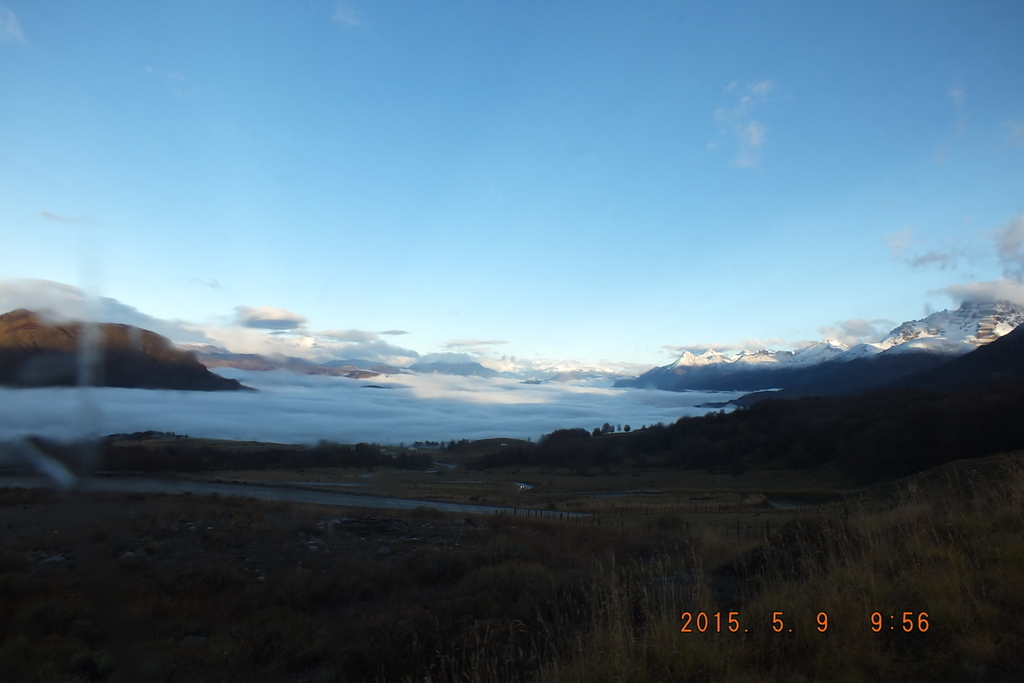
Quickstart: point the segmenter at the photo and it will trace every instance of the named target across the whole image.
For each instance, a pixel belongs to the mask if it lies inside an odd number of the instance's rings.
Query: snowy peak
[[[838,340],[830,339],[809,345],[794,352],[762,349],[757,351],[744,350],[732,356],[709,349],[699,356],[686,350],[669,368],[681,374],[685,369],[713,366],[724,371],[806,367],[834,361],[842,362],[874,357],[884,352],[888,355],[925,351],[948,355],[960,355],[1007,334],[1024,322],[1024,307],[1007,302],[966,302],[954,311],[945,310],[933,313],[923,319],[905,322],[894,329],[880,342],[864,342],[851,348]]]
[[[672,367],[698,367],[729,362],[731,361],[730,357],[712,349],[709,349],[699,356],[688,351],[684,351],[678,360],[673,363]]]
[[[879,344],[884,349],[910,344],[908,348],[930,349],[949,352],[964,352],[992,341],[1008,333],[1024,322],[1024,308],[1008,302],[966,302],[954,311],[945,310],[933,313],[921,320],[906,322],[892,330]]]
[[[741,365],[771,365],[787,363],[792,360],[793,353],[788,351],[774,351],[762,349],[755,352],[745,350],[736,355],[730,362]]]
[[[827,339],[827,340],[807,346],[797,351],[793,355],[793,363],[803,365],[811,365],[838,359],[850,350],[846,344],[833,339]]]

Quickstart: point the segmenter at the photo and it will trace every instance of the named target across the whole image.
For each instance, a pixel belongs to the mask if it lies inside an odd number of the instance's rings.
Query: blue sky
[[[211,341],[249,351],[285,344],[299,353],[353,354],[357,347],[332,348],[326,340],[353,342],[368,353],[470,353],[473,357],[662,363],[672,360],[671,346],[789,344],[816,339],[852,320],[876,321],[880,328],[998,290],[1024,300],[1020,279],[1024,255],[1024,4],[1017,2],[740,3],[414,2],[0,2],[0,301],[14,301],[38,280],[86,288],[161,321],[179,321]]]

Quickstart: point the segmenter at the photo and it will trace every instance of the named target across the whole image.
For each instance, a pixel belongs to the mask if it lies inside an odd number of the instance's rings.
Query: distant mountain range
[[[214,374],[201,364],[193,354],[178,349],[168,339],[150,331],[127,325],[103,323],[88,327],[80,323],[49,324],[31,311],[19,309],[0,316],[0,385],[23,387],[52,386],[71,386],[79,383],[81,351],[84,334],[94,334],[96,355],[90,366],[93,372],[88,384],[115,387],[212,391],[248,389],[237,381]]]
[[[283,370],[304,374],[366,379],[382,374],[431,373],[465,376],[518,379],[530,383],[592,379],[616,379],[615,386],[670,390],[741,391],[747,394],[732,403],[747,404],[766,398],[792,398],[860,393],[882,388],[948,388],[957,382],[966,383],[979,376],[1002,377],[1023,362],[1004,350],[997,365],[991,367],[990,353],[979,357],[973,352],[1011,334],[1024,323],[1024,307],[1005,302],[964,304],[954,311],[941,311],[897,326],[883,340],[849,347],[831,338],[795,351],[762,350],[731,355],[709,350],[699,356],[685,351],[674,363],[647,371],[634,379],[609,371],[551,367],[517,372],[496,370],[475,362],[421,361],[403,368],[362,359],[333,360],[320,363],[284,355],[239,354],[214,345],[189,345],[177,347],[160,335],[127,325],[99,324],[94,327],[101,351],[96,383],[107,386],[209,390],[238,390],[245,386],[209,371],[214,368],[229,367],[258,371]],[[30,311],[20,309],[0,316],[0,385],[33,386],[77,384],[80,341],[84,328],[80,323],[49,324]]]
[[[181,350],[193,352],[199,361],[209,368],[226,367],[260,371],[273,370],[286,370],[300,374],[340,376],[358,379],[370,378],[379,375],[412,374],[437,374],[526,380],[536,384],[547,382],[563,382],[601,378],[615,380],[623,378],[623,374],[602,370],[554,369],[514,372],[494,370],[476,362],[421,361],[405,367],[399,367],[361,359],[334,360],[320,363],[290,356],[280,355],[238,354],[216,345],[180,345]]]
[[[685,351],[675,363],[653,369],[632,380],[621,380],[615,385],[670,390],[722,390],[756,392],[771,389],[781,389],[771,394],[779,399],[811,395],[833,395],[864,392],[894,384],[942,366],[1011,332],[1024,322],[1024,308],[1007,302],[965,303],[957,310],[936,312],[920,320],[904,322],[877,343],[862,343],[851,348],[835,340],[825,340],[794,352],[763,350],[729,355],[710,350],[699,356]],[[746,404],[761,396],[743,397]]]
[[[256,354],[245,354],[233,353],[220,347],[209,345],[182,345],[180,349],[194,354],[199,362],[208,368],[227,367],[257,371],[286,370],[300,374],[340,376],[357,379],[369,378],[383,374],[400,374],[401,369],[388,365],[359,360],[336,360],[323,363],[317,363],[299,358],[277,354],[267,356]]]

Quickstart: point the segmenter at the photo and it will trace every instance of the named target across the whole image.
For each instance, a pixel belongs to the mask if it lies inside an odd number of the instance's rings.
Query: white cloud
[[[353,329],[347,330],[330,330],[318,333],[318,336],[336,340],[353,342],[377,340],[379,336],[377,333]]]
[[[263,306],[255,308],[244,306],[236,306],[237,323],[245,327],[270,330],[295,330],[301,328],[306,321],[305,317],[282,308]]]
[[[388,330],[379,332],[379,334],[384,335],[393,335],[393,336],[409,334],[409,332],[402,330],[395,329],[393,330]]]
[[[338,359],[355,359],[372,361],[395,366],[406,366],[416,362],[420,358],[420,354],[413,350],[390,344],[382,340],[373,340],[340,345],[329,349],[332,356]]]
[[[332,22],[348,27],[357,27],[362,25],[362,21],[353,6],[347,3],[339,2],[336,6],[331,18]]]
[[[16,15],[10,10],[0,6],[0,42],[11,43],[23,43],[27,42],[21,29],[21,27]]]
[[[757,166],[761,159],[761,150],[765,143],[768,128],[764,123],[753,118],[753,112],[756,107],[767,101],[774,88],[774,84],[770,79],[740,87],[736,82],[730,83],[725,89],[729,102],[717,108],[714,113],[715,118],[722,127],[722,135],[734,137],[737,153],[734,162],[737,167],[748,168]],[[709,150],[715,150],[720,144],[713,142],[708,145]]]
[[[944,294],[959,302],[982,302],[1007,301],[1024,306],[1024,282],[1007,278],[1002,278],[996,281],[982,282],[974,282],[962,284],[952,285],[936,293]]]
[[[838,322],[831,326],[825,326],[820,329],[821,334],[826,338],[835,339],[845,344],[851,348],[863,342],[876,342],[882,339],[895,325],[893,321],[882,319],[868,320],[860,318]]]
[[[6,280],[0,279],[0,313],[19,308],[25,308],[57,320],[74,320],[91,319],[97,322],[104,322],[126,324],[144,328],[165,336],[176,342],[210,343],[211,338],[206,336],[201,327],[178,321],[167,321],[146,314],[131,306],[109,297],[89,298],[83,290],[73,286],[46,280],[32,279],[20,279]]]
[[[719,401],[731,395],[610,388],[608,382],[584,382],[529,385],[513,380],[435,375],[405,375],[361,381],[345,378],[297,375],[283,371],[261,372],[224,369],[217,371],[256,388],[258,392],[185,392],[100,388],[89,389],[99,417],[94,431],[104,434],[152,429],[213,438],[250,439],[288,443],[314,443],[322,438],[347,443],[374,441],[389,443],[503,436],[536,439],[541,435],[563,427],[582,427],[589,430],[605,422],[629,424],[635,428],[656,422],[670,423],[682,416],[707,412],[694,406],[712,400]],[[0,389],[0,441],[32,434],[68,439],[80,434],[80,397],[76,389],[50,388],[42,389]],[[382,389],[367,388],[368,383],[390,388]]]

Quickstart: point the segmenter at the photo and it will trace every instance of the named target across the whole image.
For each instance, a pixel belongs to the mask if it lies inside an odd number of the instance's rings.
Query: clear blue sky
[[[1024,215],[1024,2],[443,2],[67,2],[0,0],[0,278],[37,278],[81,286],[85,254],[104,295],[161,318],[212,326],[233,323],[239,306],[283,308],[306,320],[304,330],[409,331],[395,342],[422,354],[452,349],[451,340],[503,340],[492,352],[532,357],[667,363],[664,345],[821,339],[823,327],[858,318],[900,321],[958,303],[942,293],[950,285],[996,281],[1012,270],[995,237]]]

